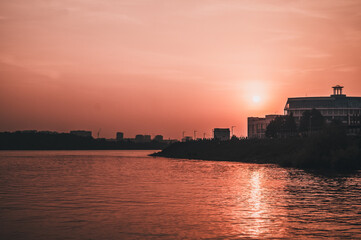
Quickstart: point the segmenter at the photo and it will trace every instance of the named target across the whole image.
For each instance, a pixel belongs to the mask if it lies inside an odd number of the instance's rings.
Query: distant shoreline
[[[95,139],[91,137],[86,137],[78,136],[66,133],[57,133],[53,134],[41,133],[33,133],[15,132],[11,133],[7,132],[2,132],[0,135],[0,150],[156,150],[163,149],[169,145],[169,143],[162,141],[139,142],[123,141],[109,141],[105,139]]]

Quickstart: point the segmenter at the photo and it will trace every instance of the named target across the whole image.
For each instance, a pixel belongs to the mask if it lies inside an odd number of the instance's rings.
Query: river
[[[154,151],[133,150],[127,151],[0,151],[0,239],[205,239],[255,239],[272,238],[276,239],[335,238],[361,239],[361,172],[336,174],[323,174],[294,169],[281,168],[275,165],[263,165],[232,162],[222,162],[157,158],[146,156]]]

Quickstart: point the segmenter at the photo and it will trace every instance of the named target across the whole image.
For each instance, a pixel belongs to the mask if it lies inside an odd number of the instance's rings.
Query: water
[[[197,239],[201,238],[222,239],[248,239],[273,238],[277,239],[332,238],[361,238],[361,172],[331,176],[308,173],[301,170],[279,168],[273,165],[262,165],[226,162],[198,161],[147,157],[153,151],[1,151],[0,156],[0,239]]]

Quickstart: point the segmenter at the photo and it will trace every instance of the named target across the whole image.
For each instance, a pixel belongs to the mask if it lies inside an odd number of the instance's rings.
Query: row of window
[[[257,130],[258,133],[261,129],[261,131],[265,131],[267,127],[267,124],[256,124],[252,125],[249,125],[249,127],[251,131],[252,132],[254,133]]]
[[[361,110],[359,109],[324,109],[322,110],[318,110],[320,111],[322,115],[357,115],[361,114]],[[293,113],[294,116],[300,116],[305,111],[303,110],[290,110],[287,112],[292,113]]]

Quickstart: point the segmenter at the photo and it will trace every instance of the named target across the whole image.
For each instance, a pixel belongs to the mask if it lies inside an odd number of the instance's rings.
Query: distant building
[[[149,135],[143,135],[139,134],[135,136],[135,141],[136,143],[140,143],[151,142],[151,136]]]
[[[151,142],[151,136],[149,135],[144,135],[144,142]]]
[[[123,132],[117,132],[116,135],[116,140],[119,141],[123,141],[124,140],[124,136]]]
[[[192,137],[190,136],[186,136],[182,138],[182,142],[185,142],[192,141]]]
[[[158,142],[162,142],[163,140],[163,136],[161,135],[156,135],[153,140]]]
[[[253,117],[248,117],[248,138],[264,138],[265,136],[266,129],[270,122],[276,118],[277,117],[282,115],[266,115],[265,118]]]
[[[213,131],[214,139],[222,141],[225,141],[230,140],[230,129],[228,128],[215,128]]]
[[[139,134],[135,136],[135,141],[136,143],[140,143],[144,142],[144,135]]]
[[[83,137],[92,137],[92,132],[90,131],[78,130],[74,130],[76,131],[70,131],[70,134]]]
[[[301,118],[304,111],[309,110],[315,109],[319,110],[326,120],[327,122],[331,122],[333,120],[337,120],[341,122],[346,125],[350,126],[354,124],[356,118],[360,116],[361,112],[361,97],[348,97],[342,93],[343,86],[338,85],[333,87],[333,94],[328,97],[308,97],[290,98],[289,97],[284,109],[285,115],[289,115],[292,113],[294,117],[297,124],[299,124]]]

